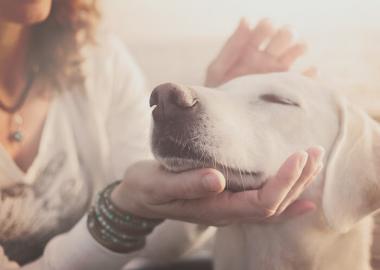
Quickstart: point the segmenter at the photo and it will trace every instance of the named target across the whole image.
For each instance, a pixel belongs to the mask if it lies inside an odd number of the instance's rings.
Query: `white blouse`
[[[16,259],[20,262],[35,261],[24,266],[20,269],[39,270],[120,269],[136,258],[150,258],[154,260],[166,260],[181,254],[192,243],[197,231],[194,225],[172,221],[165,222],[149,237],[147,247],[140,251],[125,255],[111,252],[96,242],[89,233],[86,226],[86,211],[93,202],[94,194],[108,183],[122,178],[127,167],[135,161],[150,158],[149,142],[150,111],[148,102],[149,92],[146,88],[142,74],[122,43],[114,37],[107,37],[87,52],[86,73],[87,71],[86,92],[68,90],[56,96],[52,103],[45,124],[37,156],[29,170],[25,174],[18,168],[4,149],[0,148],[0,244],[10,259]]]

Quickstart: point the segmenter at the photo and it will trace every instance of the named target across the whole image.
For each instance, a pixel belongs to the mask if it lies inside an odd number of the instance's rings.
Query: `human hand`
[[[306,43],[296,41],[295,35],[293,31],[287,27],[283,27],[279,29],[274,28],[270,20],[266,19],[261,20],[255,27],[251,27],[245,19],[241,19],[239,26],[227,41],[217,56],[208,67],[205,82],[205,86],[212,87],[216,87],[228,81],[237,77],[252,74],[288,71],[296,60],[306,52]],[[310,67],[302,73],[307,76],[314,77],[317,71],[314,67]]]
[[[275,176],[270,178],[261,189],[233,193],[225,190],[226,180],[220,172],[214,169],[201,169],[178,173],[171,173],[164,169],[155,161],[143,161],[135,164],[128,169],[122,182],[113,192],[111,197],[116,206],[124,210],[141,217],[152,218],[172,219],[202,224],[219,226],[242,222],[277,222],[300,215],[315,209],[314,203],[306,200],[296,200],[312,181],[322,168],[323,149],[314,146],[305,152],[299,152],[292,155],[285,161]]]

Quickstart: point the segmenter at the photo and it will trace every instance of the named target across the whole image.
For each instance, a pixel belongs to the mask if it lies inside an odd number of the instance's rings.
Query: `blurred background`
[[[320,69],[322,77],[334,83],[339,90],[372,114],[380,118],[380,0],[320,0],[316,1],[302,0],[287,0],[283,1],[273,0],[260,1],[254,0],[104,0],[103,4],[107,26],[119,35],[125,42],[143,69],[152,86],[165,81],[175,81],[183,83],[201,84],[207,65],[216,54],[225,40],[233,31],[241,17],[246,17],[253,25],[262,17],[270,17],[276,25],[290,24],[298,33],[300,38],[305,40],[309,45],[309,50],[306,56],[296,64],[296,69],[300,70],[314,64]]]

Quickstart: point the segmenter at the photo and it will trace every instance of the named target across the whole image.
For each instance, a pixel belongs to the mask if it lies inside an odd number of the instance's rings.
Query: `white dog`
[[[380,207],[380,147],[380,128],[363,112],[355,108],[335,93],[313,80],[287,73],[244,77],[227,83],[218,90],[199,87],[186,87],[173,84],[160,85],[152,94],[152,104],[157,105],[153,112],[154,124],[152,139],[152,147],[156,158],[170,171],[180,171],[200,167],[217,167],[227,173],[228,189],[233,192],[257,188],[263,185],[268,176],[273,175],[287,156],[296,151],[318,144],[326,149],[325,169],[318,178],[304,193],[302,197],[312,200],[318,205],[318,211],[278,224],[239,224],[218,229],[216,237],[215,270],[272,270],[276,269],[329,270],[370,270],[370,252],[372,225],[371,214]]]

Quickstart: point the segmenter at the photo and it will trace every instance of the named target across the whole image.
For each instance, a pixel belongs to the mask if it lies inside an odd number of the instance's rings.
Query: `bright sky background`
[[[380,117],[380,0],[223,0],[103,0],[106,20],[113,30],[121,36],[137,59],[150,79],[154,82],[177,79],[181,81],[199,81],[207,64],[236,26],[241,17],[245,15],[254,25],[260,18],[267,17],[273,19],[276,25],[288,24],[298,31],[299,36],[309,44],[309,52],[297,64],[299,70],[311,64],[316,65],[323,73],[342,84],[340,88],[346,92],[352,91],[354,100],[377,112]],[[163,62],[169,64],[163,69]]]
[[[289,23],[301,32],[312,31],[327,31],[332,28],[362,28],[366,29],[375,28],[380,28],[380,0],[374,0],[259,0],[139,0],[103,0],[111,14],[113,18],[122,18],[124,23],[116,25],[117,28],[127,31],[130,36],[137,37],[155,35],[163,36],[196,35],[222,35],[227,31],[231,31],[241,16],[246,16],[254,22],[258,19],[264,17],[270,17],[280,24]]]

